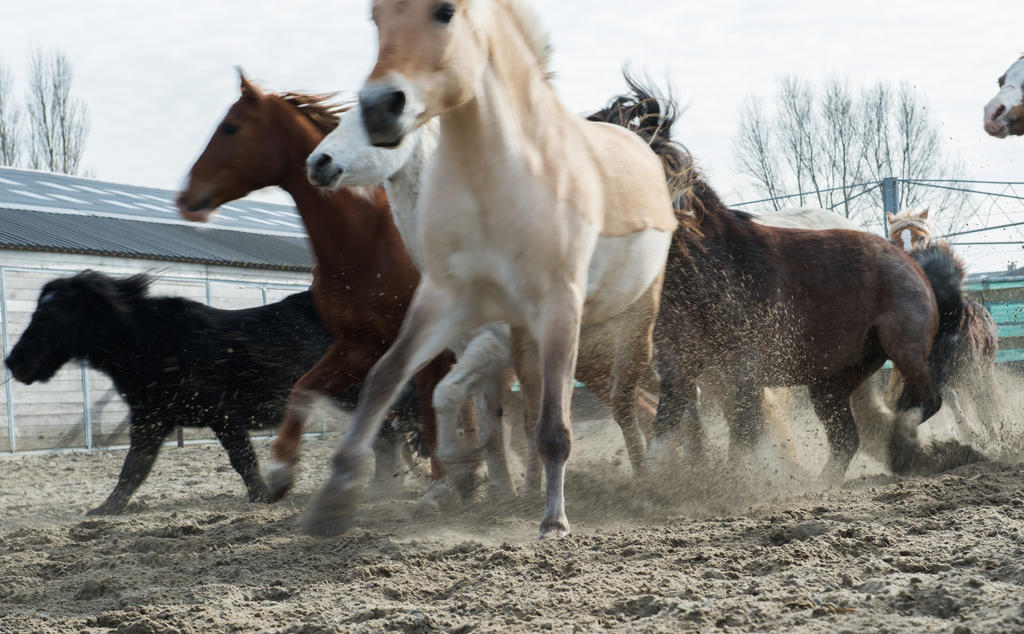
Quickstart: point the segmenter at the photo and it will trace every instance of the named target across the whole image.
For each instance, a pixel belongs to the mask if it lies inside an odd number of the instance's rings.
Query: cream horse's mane
[[[493,0],[507,9],[517,24],[526,41],[534,53],[539,64],[546,76],[550,78],[551,74],[550,64],[553,52],[553,46],[549,34],[543,25],[539,14],[527,0]],[[479,6],[482,0],[474,0],[473,6]]]

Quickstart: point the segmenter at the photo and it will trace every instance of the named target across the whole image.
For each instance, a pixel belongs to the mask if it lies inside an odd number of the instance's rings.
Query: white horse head
[[[333,190],[343,187],[370,186],[385,183],[399,172],[413,158],[423,133],[421,129],[415,130],[397,146],[393,148],[376,147],[371,144],[362,122],[361,107],[357,104],[343,114],[336,129],[326,136],[308,158],[306,163],[309,179],[315,185]]]
[[[306,162],[308,177],[314,185],[332,190],[344,187],[370,186],[383,184],[387,193],[396,225],[416,266],[422,268],[422,256],[416,237],[418,222],[416,208],[423,185],[426,166],[430,163],[437,145],[439,128],[437,122],[430,122],[412,131],[394,148],[377,147],[372,145],[363,124],[360,108],[358,104],[343,114],[338,125],[311,153]]]
[[[1004,138],[1009,135],[1024,135],[1024,57],[1016,61],[998,81],[1000,88],[999,92],[984,108],[984,129],[990,135],[999,138]]]

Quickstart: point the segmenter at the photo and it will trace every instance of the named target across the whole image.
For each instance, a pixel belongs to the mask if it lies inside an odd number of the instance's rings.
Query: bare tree
[[[14,99],[12,75],[8,67],[0,61],[0,166],[18,166],[22,146],[21,139],[21,130],[20,111]]]
[[[33,168],[68,174],[77,174],[81,166],[81,160],[89,127],[87,108],[83,102],[72,95],[73,72],[70,62],[63,52],[45,53],[36,50],[29,58],[29,85],[26,106],[29,120],[30,164]]]
[[[750,98],[741,111],[740,131],[733,148],[740,171],[749,177],[761,195],[774,199],[773,208],[812,205],[830,209],[865,226],[880,227],[882,214],[878,195],[859,195],[872,185],[891,175],[902,180],[901,198],[905,206],[928,204],[942,208],[941,231],[965,222],[956,193],[913,183],[925,179],[957,178],[962,170],[945,156],[937,126],[929,117],[924,99],[906,83],[895,89],[887,83],[879,83],[855,94],[846,82],[832,77],[818,86],[789,76],[780,80],[777,98],[770,112],[760,99]]]

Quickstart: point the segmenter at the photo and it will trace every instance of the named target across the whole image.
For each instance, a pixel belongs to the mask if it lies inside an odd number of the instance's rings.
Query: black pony
[[[291,388],[322,356],[334,339],[319,320],[309,292],[299,292],[271,305],[241,310],[221,310],[178,297],[147,297],[151,280],[146,274],[117,279],[90,270],[71,277],[53,280],[43,287],[31,323],[5,361],[16,379],[26,384],[49,380],[68,360],[85,359],[92,367],[108,375],[130,407],[130,446],[117,485],[105,502],[89,514],[119,514],[151,470],[163,442],[176,427],[210,427],[229,455],[231,464],[244,480],[250,501],[270,501],[247,430],[274,426],[281,420]],[[335,397],[342,406],[355,404],[356,390]]]
[[[840,482],[860,442],[850,407],[850,394],[888,359],[901,371],[906,383],[897,407],[902,419],[889,443],[893,452],[916,451],[916,423],[938,411],[942,400],[933,386],[929,357],[934,337],[946,323],[940,321],[934,294],[952,292],[941,277],[932,280],[910,257],[880,237],[857,231],[812,231],[761,226],[747,214],[728,209],[701,176],[688,152],[669,138],[675,115],[673,102],[658,98],[627,76],[632,92],[590,118],[624,126],[642,136],[662,159],[671,188],[677,195],[680,225],[667,261],[659,315],[654,332],[661,389],[652,445],[665,443],[682,418],[690,450],[702,454],[703,433],[696,409],[697,381],[703,376],[714,376],[735,390],[735,411],[730,422],[732,446],[752,448],[762,435],[765,423],[760,399],[762,387],[807,385],[815,412],[824,425],[830,451],[822,476],[828,483]],[[921,466],[921,460],[895,457],[889,465],[900,471]]]

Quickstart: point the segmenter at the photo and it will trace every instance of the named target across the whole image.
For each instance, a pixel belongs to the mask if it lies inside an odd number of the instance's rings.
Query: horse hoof
[[[439,515],[445,510],[456,506],[458,497],[453,488],[446,483],[441,481],[436,481],[428,490],[417,502],[414,513],[417,516],[422,516]]]
[[[273,462],[267,467],[264,475],[267,483],[266,490],[266,502],[271,503],[277,502],[284,497],[293,486],[294,481],[295,465],[287,463]]]
[[[355,509],[358,503],[358,487],[337,483],[332,478],[321,490],[312,501],[307,511],[301,521],[301,531],[308,535],[325,537],[339,535],[350,529],[354,522]]]
[[[86,512],[86,516],[110,516],[119,515],[123,512],[123,507],[108,506],[107,503]]]
[[[539,533],[539,540],[557,539],[567,537],[570,533],[568,522],[566,518],[562,517],[551,520],[545,520],[541,523]]]

